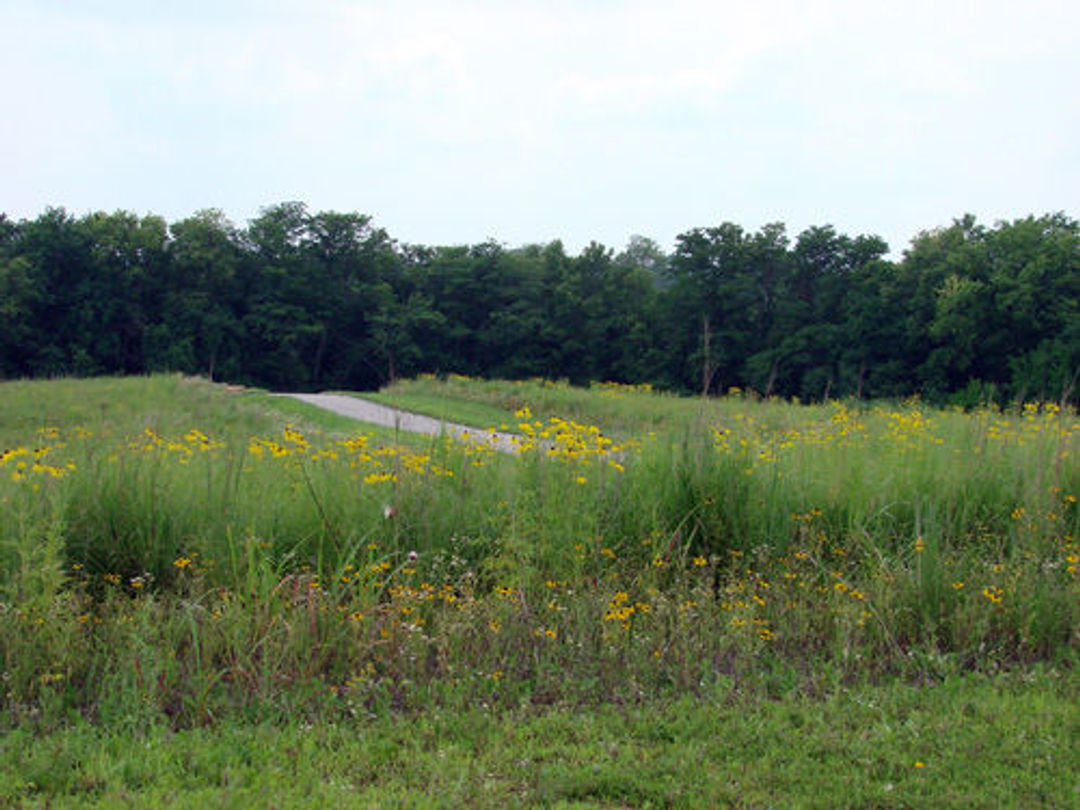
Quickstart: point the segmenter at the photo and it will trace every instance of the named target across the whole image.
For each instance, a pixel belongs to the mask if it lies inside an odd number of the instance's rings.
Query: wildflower
[[[951,583],[954,590],[960,590],[965,587],[965,583],[962,581],[955,581]]]
[[[173,565],[179,569],[184,569],[190,566],[192,561],[189,557],[182,556],[173,561]]]
[[[393,473],[371,473],[363,477],[364,484],[375,484],[389,482],[397,482],[397,475]],[[398,513],[395,507],[384,507],[384,518],[389,519]]]
[[[407,556],[409,561],[416,561],[418,558],[418,553],[414,550],[410,550]]]
[[[925,551],[925,543],[923,538],[920,536],[916,538],[915,545],[915,552],[920,554]]]
[[[610,621],[627,622],[635,611],[634,606],[627,605],[610,610],[605,614],[604,621]]]
[[[692,560],[692,564],[696,567],[702,567],[707,566],[708,562],[706,558],[702,556],[697,556]]]

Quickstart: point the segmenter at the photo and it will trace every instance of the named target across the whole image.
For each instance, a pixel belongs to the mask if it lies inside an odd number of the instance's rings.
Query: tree
[[[728,385],[745,385],[749,382],[771,390],[777,367],[774,359],[763,376],[763,363],[746,365],[749,358],[768,349],[768,337],[772,329],[777,300],[787,261],[787,239],[783,224],[768,224],[755,234],[749,234],[733,223],[725,223],[715,228],[695,229],[679,236],[670,268],[671,286],[666,292],[670,328],[677,336],[675,340],[687,353],[690,363],[700,369],[700,391],[706,395],[714,389],[717,376]]]
[[[211,378],[240,379],[243,374],[242,349],[244,339],[241,322],[246,303],[242,271],[247,260],[242,235],[220,210],[206,209],[171,225],[167,265],[156,281],[154,297],[157,303],[148,361],[149,367],[204,374]]]

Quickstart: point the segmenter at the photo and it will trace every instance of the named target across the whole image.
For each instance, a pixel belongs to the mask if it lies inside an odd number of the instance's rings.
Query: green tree
[[[713,228],[695,229],[679,236],[670,267],[671,284],[666,293],[670,343],[688,359],[679,376],[687,388],[696,368],[701,392],[706,394],[725,386],[750,384],[771,391],[778,368],[778,356],[761,363],[768,349],[788,260],[786,230],[779,222],[764,226],[757,234],[750,234],[731,222]],[[747,367],[747,360],[757,354],[759,361]]]
[[[244,307],[243,266],[247,260],[241,234],[220,210],[206,209],[170,226],[169,261],[155,283],[156,315],[149,342],[148,361],[151,368],[204,374],[211,378],[240,379],[244,373],[242,359],[243,336],[241,319]]]

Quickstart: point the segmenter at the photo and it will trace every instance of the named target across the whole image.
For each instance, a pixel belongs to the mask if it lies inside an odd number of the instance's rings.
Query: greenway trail
[[[426,416],[400,410],[355,397],[335,394],[281,394],[356,420],[402,431],[434,436],[445,434],[487,444],[502,453],[518,454],[517,437],[509,434],[476,429]]]

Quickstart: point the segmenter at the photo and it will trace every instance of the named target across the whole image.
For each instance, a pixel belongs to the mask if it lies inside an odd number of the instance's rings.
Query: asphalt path
[[[518,437],[505,433],[482,430],[396,409],[356,397],[336,394],[279,394],[279,396],[287,396],[359,421],[408,432],[434,436],[446,434],[488,445],[501,452],[515,454],[519,452]]]

